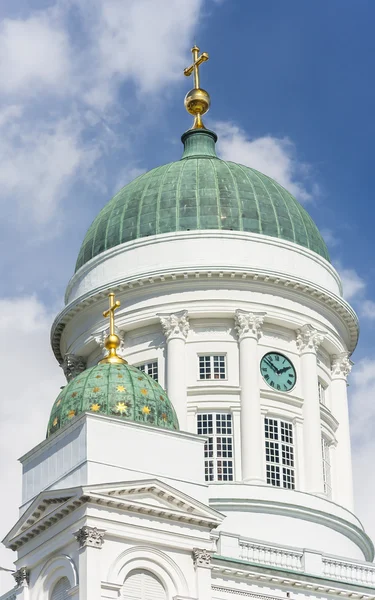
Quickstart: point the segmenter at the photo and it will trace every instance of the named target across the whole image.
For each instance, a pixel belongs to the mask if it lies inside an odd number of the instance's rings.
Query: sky
[[[195,42],[211,57],[202,67],[201,83],[210,93],[213,102],[205,123],[219,134],[218,151],[222,157],[249,165],[275,178],[301,201],[314,219],[328,244],[330,255],[343,280],[345,296],[361,319],[361,334],[349,387],[357,511],[371,536],[375,539],[375,518],[370,501],[375,492],[375,477],[370,477],[375,452],[373,391],[375,383],[375,295],[373,171],[375,38],[373,31],[375,4],[372,0],[315,0],[309,3],[298,0],[46,0],[2,0],[0,7],[0,265],[1,394],[0,401],[0,480],[8,483],[0,517],[0,538],[5,535],[17,517],[20,489],[20,467],[16,459],[44,438],[49,411],[65,379],[49,347],[49,331],[53,318],[62,307],[65,288],[73,272],[80,244],[91,221],[115,192],[141,172],[181,157],[180,136],[192,123],[183,106],[183,97],[191,85],[181,74],[191,60],[190,48]],[[0,549],[0,565],[12,568],[12,553]]]

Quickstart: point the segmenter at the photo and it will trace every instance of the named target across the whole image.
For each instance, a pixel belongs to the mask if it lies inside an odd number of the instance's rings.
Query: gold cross
[[[110,321],[110,336],[115,335],[114,314],[115,310],[120,307],[120,302],[119,300],[115,301],[115,294],[113,293],[109,293],[109,308],[108,310],[103,312],[103,315],[106,319],[109,315]]]
[[[210,59],[208,53],[204,52],[199,56],[199,48],[195,45],[192,49],[193,60],[193,64],[189,67],[184,69],[184,75],[189,76],[194,72],[194,89],[200,89],[199,70],[199,66],[206,61]]]

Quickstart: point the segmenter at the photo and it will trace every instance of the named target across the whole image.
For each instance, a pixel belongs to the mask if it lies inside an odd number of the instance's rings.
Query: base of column
[[[263,479],[248,477],[250,478],[244,478],[242,482],[249,485],[267,485],[265,480]]]

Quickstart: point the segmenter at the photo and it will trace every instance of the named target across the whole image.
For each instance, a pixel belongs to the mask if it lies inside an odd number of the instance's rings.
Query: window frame
[[[201,352],[197,354],[198,359],[197,364],[197,381],[202,382],[217,382],[215,383],[226,381],[228,380],[227,352]],[[210,357],[210,371],[212,375],[214,375],[215,365],[215,357],[223,358],[224,364],[224,377],[222,378],[220,377],[216,378],[212,376],[208,378],[201,378],[201,358],[207,358]],[[220,369],[220,363],[218,368]]]
[[[151,359],[143,361],[134,365],[137,368],[146,374],[159,383],[159,363],[158,358],[154,358],[156,359]],[[147,367],[151,366],[151,372],[153,369],[153,365],[155,365],[156,363],[156,370],[157,376],[156,378],[146,370],[142,370],[141,367]]]
[[[327,400],[327,392],[328,386],[324,381],[319,378],[318,379],[318,384],[317,382],[318,387],[318,391],[319,405],[323,406],[328,409]]]
[[[196,413],[196,427],[197,435],[205,436],[207,439],[204,446],[204,469],[205,481],[208,483],[229,483],[235,481],[234,421],[232,411],[204,411]],[[210,434],[210,417],[211,421],[212,432]],[[202,420],[200,432],[200,419]]]
[[[278,416],[268,416],[264,416],[265,466],[266,483],[270,486],[285,489],[293,490],[297,489],[297,471],[296,448],[296,440],[295,429],[292,421]],[[273,456],[276,460],[271,460],[266,456]],[[276,422],[276,430],[274,429]]]
[[[323,482],[324,486],[323,490],[328,499],[332,499],[332,467],[330,446],[331,446],[329,439],[323,434],[321,436],[322,462],[323,476]]]

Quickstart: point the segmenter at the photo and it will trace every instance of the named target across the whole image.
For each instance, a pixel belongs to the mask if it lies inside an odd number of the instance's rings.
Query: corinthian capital
[[[188,312],[185,310],[176,313],[167,315],[163,314],[158,315],[162,326],[163,332],[168,342],[172,338],[178,338],[186,340],[189,330],[189,325]]]
[[[16,586],[19,587],[27,587],[29,584],[29,571],[26,567],[22,567],[16,571],[12,574],[16,582]]]
[[[193,558],[194,566],[199,567],[207,568],[211,568],[211,559],[212,553],[204,549],[194,548],[193,551]]]
[[[84,526],[74,534],[79,544],[80,548],[89,547],[101,548],[103,544],[104,540],[103,541],[105,530],[100,530],[94,527]]]
[[[71,353],[68,353],[64,355],[63,361],[60,365],[64,372],[64,374],[68,382],[69,382],[86,369],[86,362],[84,358]]]
[[[296,334],[297,338],[297,348],[301,353],[306,352],[312,352],[316,353],[320,345],[324,339],[324,333],[316,329],[310,324],[306,324],[297,330]]]
[[[349,357],[349,353],[345,352],[336,355],[332,355],[331,360],[331,372],[333,378],[341,378],[346,379],[351,371],[353,364]]]
[[[237,310],[235,314],[235,328],[237,332],[239,341],[240,340],[246,337],[251,337],[259,340],[262,334],[261,329],[264,319],[266,313],[260,312],[248,312],[240,310]]]

